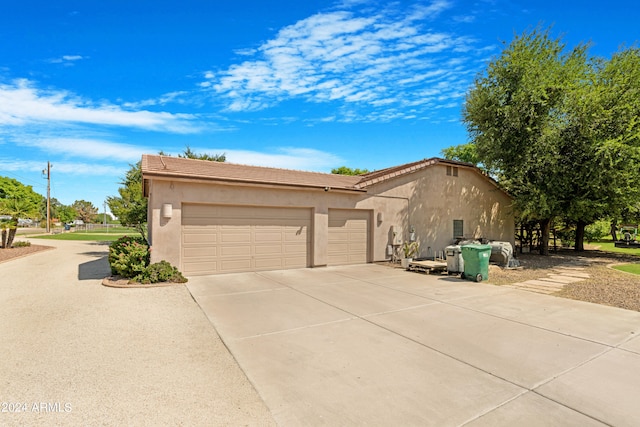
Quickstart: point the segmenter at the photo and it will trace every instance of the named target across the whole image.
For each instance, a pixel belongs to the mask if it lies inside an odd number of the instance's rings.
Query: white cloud
[[[282,147],[274,149],[270,152],[261,152],[245,150],[240,150],[220,148],[208,148],[190,147],[195,152],[225,154],[227,162],[232,163],[248,165],[282,168],[298,170],[319,171],[324,171],[328,172],[332,168],[340,166],[345,161],[333,154],[313,149],[303,148]]]
[[[65,162],[52,162],[52,174],[78,175],[89,176],[117,176],[123,174],[123,168],[115,166],[100,164]],[[0,158],[0,169],[9,172],[30,172],[41,173],[43,166],[46,170],[46,161],[13,160]]]
[[[434,0],[431,4],[427,5],[417,5],[414,9],[413,13],[409,17],[410,20],[434,19],[443,12],[448,9],[452,6],[450,2],[445,0]]]
[[[62,155],[69,157],[77,157],[99,159],[109,159],[109,161],[121,161],[134,162],[140,159],[143,153],[147,153],[149,149],[126,144],[117,143],[101,140],[82,138],[62,138],[58,137],[48,138],[36,138],[30,137],[16,143],[24,147],[36,147],[47,153]]]
[[[182,104],[186,104],[185,97],[189,95],[189,92],[183,91],[175,91],[164,94],[159,97],[136,102],[126,102],[122,106],[130,109],[137,109],[152,106],[164,105],[172,103]]]
[[[76,123],[113,126],[179,133],[192,133],[200,130],[191,122],[196,118],[192,115],[161,112],[152,112],[143,110],[133,111],[128,111],[117,105],[109,104],[97,105],[79,98],[65,91],[43,90],[35,88],[33,82],[23,79],[15,81],[11,84],[0,84],[0,125],[23,126],[32,123]]]
[[[50,60],[46,61],[53,64],[56,64],[73,65],[74,62],[82,60],[87,58],[80,55],[63,55],[62,57],[50,59]]]
[[[85,58],[79,55],[65,55],[61,58],[65,61],[75,61],[80,60]]]
[[[424,111],[432,105],[431,99],[420,99],[417,94],[428,89],[445,99],[456,97],[460,89],[468,87],[470,70],[474,75],[478,64],[475,57],[482,51],[471,38],[426,28],[426,23],[442,16],[452,6],[447,0],[436,0],[426,4],[417,4],[404,10],[393,9],[393,4],[382,10],[374,11],[367,5],[362,11],[336,10],[316,14],[281,29],[274,38],[263,43],[254,51],[242,50],[248,59],[224,70],[208,71],[200,87],[215,92],[217,99],[224,99],[228,111],[254,111],[268,108],[288,99],[302,99],[309,102],[332,102],[352,106],[350,115],[337,119],[351,121],[376,117],[380,120],[389,120],[402,117],[403,112],[397,109],[408,103],[422,107]],[[342,2],[345,8],[357,6],[360,2]],[[421,111],[406,114],[411,118]],[[441,84],[446,76],[446,86]],[[377,111],[380,107],[388,111]]]

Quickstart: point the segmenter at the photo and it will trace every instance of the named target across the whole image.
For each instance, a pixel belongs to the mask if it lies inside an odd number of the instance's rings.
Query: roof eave
[[[342,187],[337,187],[329,185],[298,184],[288,183],[271,182],[220,178],[201,176],[196,175],[189,177],[177,174],[173,174],[165,172],[159,173],[149,172],[143,172],[143,179],[155,178],[160,179],[187,182],[216,183],[224,185],[238,185],[258,187],[300,189],[310,189],[321,190],[327,192],[360,193],[367,193],[366,189]]]

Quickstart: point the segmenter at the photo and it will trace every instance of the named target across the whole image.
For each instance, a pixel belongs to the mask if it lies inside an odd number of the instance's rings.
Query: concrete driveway
[[[214,329],[183,285],[142,289],[123,289],[102,287],[101,279],[109,275],[106,245],[93,242],[49,241],[33,239],[32,244],[55,246],[55,249],[0,263],[0,426],[162,426],[275,425],[270,412],[218,337]]]
[[[640,313],[441,276],[435,277],[371,264],[366,265],[198,277],[191,278],[188,287],[280,425],[464,425],[477,426],[516,425],[640,425]]]

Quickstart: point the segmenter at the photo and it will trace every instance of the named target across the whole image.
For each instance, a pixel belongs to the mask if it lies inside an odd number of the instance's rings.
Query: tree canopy
[[[189,146],[186,147],[182,154],[178,154],[178,157],[185,158],[203,160],[221,162],[226,162],[226,153],[219,154],[197,153],[193,152]]]
[[[118,219],[123,226],[136,228],[146,240],[147,206],[147,200],[143,194],[142,180],[141,161],[134,165],[131,165],[124,178],[121,182],[121,186],[118,190],[120,197],[111,196],[107,198],[107,203],[111,211]]]
[[[369,172],[367,169],[361,169],[357,168],[353,169],[346,166],[342,166],[337,168],[333,168],[331,171],[332,174],[350,175],[352,176],[365,174]]]
[[[32,186],[27,186],[14,179],[6,177],[0,177],[0,215],[5,215],[11,218],[0,222],[1,234],[0,248],[11,248],[17,229],[19,219],[33,218],[38,216],[45,199],[43,196],[33,191]]]
[[[470,163],[480,167],[481,166],[481,162],[478,156],[476,145],[471,143],[467,143],[449,147],[441,150],[441,154],[445,159],[454,160]]]
[[[98,209],[91,202],[84,200],[76,200],[71,207],[75,210],[76,214],[76,219],[81,220],[86,223],[91,223],[95,222],[98,213]]]
[[[134,165],[130,165],[130,169],[126,173],[122,181],[120,182],[121,186],[118,190],[119,197],[111,196],[107,198],[107,203],[111,211],[118,219],[123,226],[136,228],[146,240],[147,232],[147,214],[148,202],[143,193],[143,189],[141,165],[141,161]],[[226,162],[226,154],[217,154],[213,155],[205,153],[194,153],[189,146],[187,146],[182,154],[178,154],[178,157],[219,162]],[[161,151],[160,155],[168,155]]]
[[[453,147],[442,151],[446,157],[483,164],[514,197],[514,205],[521,221],[539,221],[542,228],[542,251],[547,252],[549,225],[555,217],[577,225],[576,249],[582,249],[582,238],[585,226],[609,214],[619,212],[639,196],[640,134],[640,56],[637,48],[622,50],[608,60],[588,57],[588,46],[582,45],[569,50],[560,39],[553,39],[547,30],[536,29],[515,38],[476,80],[466,99],[463,115],[471,140],[470,144]]]

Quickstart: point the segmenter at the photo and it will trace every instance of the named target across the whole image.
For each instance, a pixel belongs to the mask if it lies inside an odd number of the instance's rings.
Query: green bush
[[[566,229],[557,230],[556,233],[556,237],[560,239],[563,247],[571,247],[574,245],[575,239],[575,229],[571,228],[564,228]]]
[[[185,283],[187,280],[178,269],[166,261],[162,261],[149,265],[146,269],[132,279],[133,281],[144,284],[149,284],[163,282]]]
[[[31,243],[27,241],[14,241],[12,245],[13,248],[24,247],[30,247],[31,245]]]
[[[590,243],[594,241],[597,241],[610,234],[610,222],[605,220],[601,220],[596,222],[585,227],[585,240]]]
[[[122,276],[126,278],[132,278],[143,272],[149,264],[150,260],[150,255],[149,248],[145,240],[141,237],[136,237],[125,236],[115,241],[110,245],[108,258],[112,274]]]

